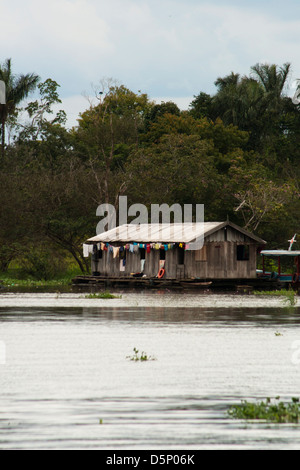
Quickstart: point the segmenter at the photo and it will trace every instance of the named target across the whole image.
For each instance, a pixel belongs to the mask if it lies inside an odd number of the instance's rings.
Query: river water
[[[235,294],[195,293],[173,293],[166,290],[146,293],[122,293],[122,298],[105,300],[87,299],[81,294],[39,293],[5,293],[0,295],[0,449],[148,449],[208,449],[300,449],[300,425],[255,423],[233,420],[227,416],[228,407],[244,400],[263,400],[268,397],[280,396],[283,401],[300,395],[300,306],[289,307],[279,298]],[[134,348],[147,353],[153,360],[142,362],[130,361]]]

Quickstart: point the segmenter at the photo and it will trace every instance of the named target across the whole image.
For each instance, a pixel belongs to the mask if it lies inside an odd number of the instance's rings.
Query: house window
[[[237,261],[248,261],[250,256],[250,249],[249,245],[237,245]]]

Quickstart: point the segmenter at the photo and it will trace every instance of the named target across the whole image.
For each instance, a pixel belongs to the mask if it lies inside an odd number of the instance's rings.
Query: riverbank
[[[17,276],[15,272],[11,273],[0,273],[0,288],[11,289],[19,288],[23,289],[28,288],[61,288],[70,286],[74,277],[74,274],[77,274],[77,271],[69,271],[71,272],[66,272],[64,276],[59,278],[44,280],[46,279],[35,279],[28,277],[21,277]]]

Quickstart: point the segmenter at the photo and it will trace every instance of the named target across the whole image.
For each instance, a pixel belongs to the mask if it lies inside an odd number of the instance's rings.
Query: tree
[[[251,67],[250,76],[242,76],[234,72],[224,77],[219,77],[215,82],[217,93],[211,97],[203,93],[197,95],[191,105],[191,112],[194,117],[206,117],[214,121],[219,117],[227,125],[233,124],[240,129],[250,133],[248,148],[254,150],[265,151],[273,143],[275,138],[280,138],[289,132],[289,124],[293,125],[295,109],[290,110],[291,99],[285,96],[284,94],[291,68],[291,64],[287,63],[280,67],[274,64],[257,64]]]
[[[7,59],[4,64],[0,65],[0,79],[5,83],[6,89],[6,104],[0,104],[1,138],[1,149],[2,157],[4,157],[5,151],[5,126],[8,118],[16,112],[17,107],[35,88],[39,80],[39,77],[33,73],[24,75],[17,76],[13,74],[11,59]]]
[[[71,152],[73,138],[71,134],[65,127],[66,119],[66,115],[65,111],[61,110],[54,115],[52,106],[61,103],[58,92],[59,85],[49,77],[45,82],[38,84],[39,95],[38,99],[28,104],[24,110],[28,113],[29,121],[24,124],[18,123],[14,126],[18,133],[15,138],[15,149],[18,153],[20,158],[26,159],[27,155],[31,155],[31,167],[33,163],[33,159],[40,168],[45,167],[54,169],[60,165],[60,160],[66,159]]]
[[[281,67],[276,66],[278,65],[272,64],[257,64],[251,67],[252,74],[253,74],[255,79],[263,86],[265,93],[269,94],[269,96],[274,105],[275,101],[279,102],[287,82],[288,77],[291,69],[291,63],[286,63]]]
[[[131,155],[128,165],[128,173],[132,173],[132,178],[129,184],[128,191],[131,202],[141,202],[147,205],[151,203],[166,203],[170,205],[177,203],[181,204],[188,203],[192,204],[196,202],[202,203],[209,188],[216,185],[216,173],[213,155],[214,151],[212,142],[204,140],[196,135],[174,133],[161,136],[160,142],[139,149]]]
[[[197,119],[198,118],[206,118],[212,120],[215,118],[212,105],[213,101],[213,99],[209,94],[202,92],[200,92],[200,94],[194,96],[194,100],[191,103],[189,107],[189,111],[192,116]]]
[[[287,183],[279,186],[272,181],[269,181],[263,178],[259,178],[251,183],[246,191],[242,192],[238,192],[235,196],[239,203],[235,210],[236,212],[241,211],[244,219],[244,228],[251,231],[256,231],[261,223],[275,219],[281,211],[283,211],[288,203],[290,203],[295,193],[295,188]]]
[[[148,130],[152,122],[156,122],[159,117],[164,115],[165,114],[172,114],[178,116],[180,115],[180,110],[176,103],[170,101],[168,102],[163,102],[160,104],[156,104],[152,106],[146,114],[145,119],[146,126],[146,130]]]
[[[44,82],[37,85],[40,95],[39,99],[29,103],[25,109],[30,117],[31,121],[28,125],[23,127],[23,133],[26,134],[26,132],[30,135],[31,139],[36,139],[42,136],[44,128],[48,126],[48,124],[52,125],[57,124],[65,124],[67,119],[65,111],[60,110],[50,122],[49,116],[53,114],[52,106],[58,104],[62,103],[61,99],[59,98],[58,89],[61,85],[49,78]],[[22,138],[22,132],[20,137]]]
[[[92,172],[98,188],[98,194],[94,197],[98,204],[107,203],[114,203],[116,208],[118,204],[118,196],[126,190],[127,182],[124,173],[124,166],[132,148],[138,148],[140,135],[144,131],[145,116],[152,104],[150,103],[146,94],[135,93],[122,85],[120,86],[110,86],[106,92],[101,94],[101,98],[98,106],[92,106],[86,111],[80,115],[78,127],[74,129],[75,147],[76,152]]]

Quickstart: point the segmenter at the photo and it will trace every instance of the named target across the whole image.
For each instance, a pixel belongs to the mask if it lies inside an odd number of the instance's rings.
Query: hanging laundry
[[[118,247],[113,247],[113,258],[116,258],[119,254],[120,248]]]
[[[130,244],[129,250],[132,254],[134,252],[134,248],[133,244]]]
[[[83,244],[83,256],[86,258],[90,257],[89,256],[89,245],[85,244]]]
[[[125,270],[125,266],[122,259],[121,261],[120,259],[120,272],[124,272]]]
[[[147,244],[147,246],[146,250],[148,254],[151,252],[151,245],[149,244]]]
[[[141,272],[144,272],[145,264],[145,260],[141,260]]]

